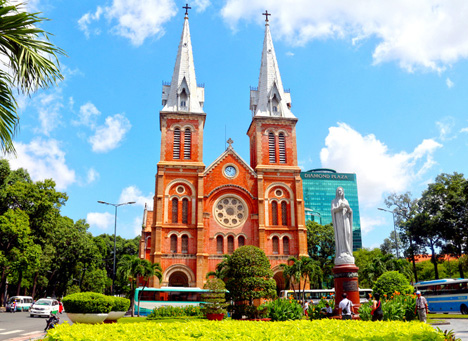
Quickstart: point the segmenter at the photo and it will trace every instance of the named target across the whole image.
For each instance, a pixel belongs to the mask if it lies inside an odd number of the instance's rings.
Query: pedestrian
[[[305,316],[308,316],[309,303],[306,299],[303,307],[303,312]]]
[[[426,319],[428,311],[428,307],[427,300],[422,296],[420,291],[416,291],[417,300],[416,298],[415,312],[416,313],[420,321],[426,323]]]
[[[329,303],[326,303],[324,308],[321,309],[321,314],[322,314],[327,317],[329,317],[333,316],[333,310],[330,306]]]
[[[63,310],[63,305],[61,301],[58,301],[59,305],[59,313],[62,314]]]
[[[343,320],[350,320],[352,319],[353,309],[353,303],[347,298],[347,294],[343,292],[342,297],[343,298],[339,304],[339,313],[341,313],[342,319]]]
[[[383,319],[383,313],[380,298],[380,294],[378,293],[377,292],[374,296],[373,305],[371,313],[372,317],[372,321],[382,321]]]
[[[11,308],[10,306],[11,312],[15,313],[16,312],[16,308],[17,304],[16,305],[16,300],[13,300],[11,304]]]

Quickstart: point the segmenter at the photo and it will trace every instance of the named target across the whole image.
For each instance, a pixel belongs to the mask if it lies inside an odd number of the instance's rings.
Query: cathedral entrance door
[[[177,271],[172,274],[169,279],[169,286],[174,287],[188,287],[189,285],[189,283],[187,275],[180,271]]]

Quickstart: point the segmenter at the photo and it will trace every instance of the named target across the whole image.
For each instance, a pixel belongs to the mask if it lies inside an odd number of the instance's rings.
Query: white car
[[[52,315],[50,314],[57,314],[59,311],[59,302],[55,299],[46,298],[42,298],[37,301],[31,306],[30,311],[30,316],[33,317],[37,315],[38,316],[43,316],[48,317]]]

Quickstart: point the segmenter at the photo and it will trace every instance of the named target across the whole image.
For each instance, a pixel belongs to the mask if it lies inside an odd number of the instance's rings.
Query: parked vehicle
[[[59,304],[58,300],[49,298],[42,298],[35,302],[32,306],[30,310],[30,315],[31,317],[40,316],[49,317],[58,313],[59,309]]]
[[[11,312],[12,310],[13,302],[16,302],[15,307],[16,305],[15,311],[28,311],[32,305],[33,299],[31,296],[12,296],[8,301],[6,306],[6,310],[7,312]]]
[[[422,295],[426,298],[430,312],[437,312],[445,313],[454,312],[459,312],[462,314],[468,314],[468,279],[461,279],[442,279],[429,281],[419,282],[414,285],[415,289],[420,291]]]

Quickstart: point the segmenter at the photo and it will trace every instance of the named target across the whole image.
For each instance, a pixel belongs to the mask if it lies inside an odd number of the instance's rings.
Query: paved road
[[[46,318],[31,318],[28,312],[22,312],[10,313],[2,312],[0,315],[0,341],[7,340],[27,340],[30,338],[35,338],[39,336],[44,335],[43,331],[46,325]],[[59,313],[60,323],[67,319],[65,314],[61,315]]]
[[[449,330],[453,330],[455,333],[456,338],[460,338],[463,341],[468,341],[468,320],[466,319],[443,319],[450,323],[451,324],[445,325],[434,326],[434,328],[439,327],[442,331]]]

